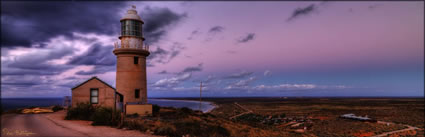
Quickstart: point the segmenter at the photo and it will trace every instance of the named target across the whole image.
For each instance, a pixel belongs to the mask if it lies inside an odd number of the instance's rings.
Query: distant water
[[[156,104],[163,107],[173,107],[178,108],[187,107],[193,110],[199,110],[200,103],[199,102],[199,101],[180,100],[176,100],[160,99],[148,99],[148,103],[152,104]],[[202,102],[202,111],[205,112],[211,111],[211,110],[215,108],[214,104],[210,102]]]
[[[42,107],[46,107],[56,105],[62,105],[63,102],[63,98],[1,98],[1,103],[3,111],[5,111],[13,109],[24,108],[33,106]],[[199,110],[199,102],[197,101],[176,100],[154,99],[148,99],[148,103],[152,104],[156,104],[163,107],[174,107],[178,108],[187,107],[194,110]],[[202,110],[203,112],[207,112],[213,109],[214,105],[210,102],[202,102]]]

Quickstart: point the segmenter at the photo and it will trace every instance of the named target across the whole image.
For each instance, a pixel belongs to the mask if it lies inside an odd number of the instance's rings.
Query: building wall
[[[126,114],[129,115],[137,113],[139,115],[143,115],[141,116],[147,115],[151,115],[152,113],[152,105],[150,104],[133,104],[131,105],[127,104],[126,107]]]
[[[72,107],[75,107],[77,103],[82,103],[86,102],[90,103],[90,89],[93,88],[97,88],[99,89],[98,94],[98,104],[94,104],[92,105],[99,106],[108,107],[113,108],[115,104],[114,102],[114,98],[115,90],[96,79],[92,79],[86,83],[72,90]]]
[[[146,57],[140,54],[136,54],[126,53],[124,54],[117,54],[117,63],[116,86],[117,92],[118,92],[124,95],[124,102],[140,102],[147,103],[147,90],[146,61]],[[140,89],[139,98],[135,98],[135,91],[136,89]],[[138,60],[138,64],[134,64],[134,58],[136,55],[139,59]]]

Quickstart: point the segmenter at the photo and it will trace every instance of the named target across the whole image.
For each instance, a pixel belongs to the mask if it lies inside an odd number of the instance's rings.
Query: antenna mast
[[[201,80],[200,87],[200,102],[199,109],[202,113],[202,82]]]

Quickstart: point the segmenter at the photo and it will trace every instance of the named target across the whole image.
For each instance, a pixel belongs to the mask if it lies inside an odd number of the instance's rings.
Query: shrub
[[[226,137],[230,136],[230,132],[226,129],[218,125],[212,125],[214,126],[210,126],[205,130],[209,131],[207,132],[208,136],[221,137]]]
[[[209,123],[203,123],[200,121],[187,119],[185,120],[178,121],[174,123],[175,127],[179,127],[176,130],[176,135],[179,136],[185,135],[196,136],[208,136],[221,137],[225,137],[230,136],[230,134],[228,130],[218,125],[213,124]]]
[[[160,111],[160,106],[156,105],[153,105],[152,108],[153,115],[158,115]]]
[[[130,128],[128,129],[133,129],[138,130],[144,132],[148,129],[150,128],[146,125],[146,124],[138,122],[137,120],[132,120],[130,121],[126,121],[124,124],[124,126]]]
[[[193,110],[189,108],[185,107],[181,108],[180,107],[180,111],[184,113],[185,114],[192,114],[193,112]]]
[[[97,108],[96,108],[94,113],[91,116],[91,120],[93,121],[92,125],[104,125],[117,126],[120,120],[120,113],[117,111],[113,112],[112,108],[103,107],[99,107]]]
[[[180,136],[188,134],[192,136],[200,136],[198,135],[202,134],[200,121],[195,121],[187,119],[185,120],[181,120],[174,123],[175,127],[178,127],[176,131],[177,135]]]
[[[162,124],[159,128],[155,129],[154,133],[157,135],[169,136],[173,137],[175,136],[179,136],[176,133],[176,129],[173,125],[167,124]]]
[[[91,105],[91,104],[87,102],[88,103],[78,103],[77,106],[72,108],[68,109],[67,115],[66,115],[65,119],[69,120],[73,119],[80,120],[90,120],[92,114],[95,112],[96,108]]]
[[[56,105],[51,109],[55,112],[56,112],[60,110],[61,110],[65,109],[61,106]]]

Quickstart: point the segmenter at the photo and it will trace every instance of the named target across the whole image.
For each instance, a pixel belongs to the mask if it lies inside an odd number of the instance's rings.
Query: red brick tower
[[[120,19],[121,25],[121,32],[119,38],[121,41],[121,43],[115,43],[115,48],[113,52],[117,57],[116,87],[116,91],[124,95],[124,104],[129,103],[134,103],[143,104],[147,103],[147,86],[146,63],[146,57],[150,54],[148,46],[143,43],[144,39],[142,31],[142,26],[144,23],[138,15],[134,5],[132,8],[128,10],[126,15]]]

